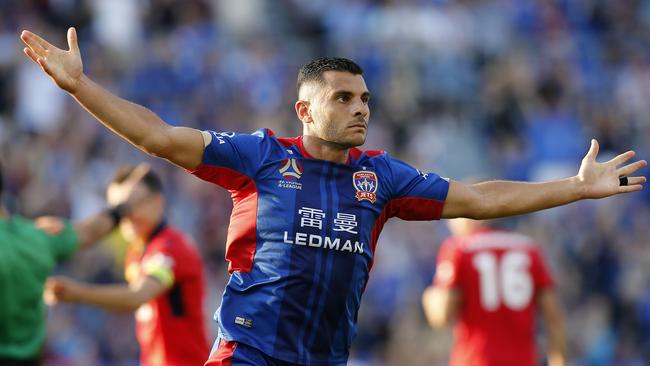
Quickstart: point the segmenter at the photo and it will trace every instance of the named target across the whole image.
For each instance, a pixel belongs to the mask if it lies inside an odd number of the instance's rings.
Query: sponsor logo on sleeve
[[[212,134],[220,144],[224,144],[226,143],[225,138],[230,139],[234,137],[236,133],[232,132],[223,132],[219,133],[212,131]]]

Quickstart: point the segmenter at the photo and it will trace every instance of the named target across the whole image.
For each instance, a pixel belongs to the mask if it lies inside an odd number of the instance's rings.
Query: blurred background
[[[23,54],[18,32],[28,28],[63,48],[67,26],[77,26],[86,74],[120,96],[152,108],[169,123],[219,131],[251,132],[266,126],[282,137],[301,134],[301,126],[293,111],[298,67],[316,56],[344,56],[360,62],[373,97],[370,134],[365,149],[380,148],[423,169],[451,178],[541,180],[574,175],[592,137],[600,140],[602,160],[631,148],[647,160],[650,129],[650,0],[472,0],[454,1],[432,0],[184,0],[0,0],[0,152],[7,174],[6,203],[12,212],[31,217],[50,213],[78,219],[104,208],[104,189],[117,166],[148,160],[165,179],[170,221],[191,233],[204,256],[207,272],[206,322],[216,308],[227,277],[224,249],[231,204],[228,193],[167,164],[147,157],[105,129],[55,86]],[[554,274],[567,317],[572,365],[650,365],[650,189],[644,192],[600,201],[589,201],[505,221],[506,226],[528,233],[539,242]],[[411,223],[391,220],[380,238],[376,259],[359,317],[359,329],[349,365],[445,365],[452,334],[428,329],[420,307],[421,290],[431,282],[438,245],[449,235],[444,223]],[[49,309],[46,365],[136,365],[138,352],[131,315],[110,314],[85,306],[62,305]],[[78,255],[59,272],[101,283],[122,281],[123,242],[113,237],[91,251]],[[217,334],[210,320],[211,339]]]

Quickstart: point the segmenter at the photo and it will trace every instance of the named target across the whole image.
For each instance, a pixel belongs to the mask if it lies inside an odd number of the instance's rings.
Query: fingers
[[[31,32],[27,31],[23,31],[20,37],[23,42],[30,48],[40,56],[44,55],[45,51],[54,47],[43,39],[37,35]]]
[[[34,62],[41,66],[45,72],[49,75],[51,75],[51,70],[45,59],[39,55],[31,49],[27,47],[26,46],[23,50],[26,55]]]
[[[38,62],[37,60],[39,56],[31,49],[29,47],[25,47],[23,50],[24,53],[34,62],[38,64]]]
[[[136,166],[125,180],[125,181],[120,184],[120,189],[122,196],[121,203],[125,203],[134,204],[132,196],[134,189],[139,182],[148,174],[151,169],[150,165],[146,163],[141,163]]]
[[[628,151],[626,152],[621,154],[612,159],[607,163],[612,164],[615,166],[618,166],[624,163],[636,155],[634,151]]]
[[[59,292],[61,291],[60,287],[59,282],[56,278],[48,278],[44,286],[43,299],[46,304],[51,306],[57,304],[59,301]]]
[[[641,160],[624,166],[618,169],[617,172],[619,176],[628,176],[643,168],[647,166],[647,162],[645,160]],[[619,157],[615,158],[616,159]]]
[[[642,176],[637,176],[639,177],[628,177],[628,186],[633,185],[639,185],[644,183],[647,181],[646,177]]]
[[[629,193],[639,191],[643,189],[643,186],[639,184],[634,184],[636,185],[620,186],[619,189],[619,193]]]
[[[140,164],[136,166],[125,181],[124,183],[129,185],[138,183],[150,170],[151,168],[149,164],[147,163],[140,163]]]
[[[585,159],[593,160],[595,161],[599,151],[599,145],[596,139],[592,139],[591,142],[590,148],[585,157]]]
[[[643,185],[641,185],[647,181],[646,177],[642,176],[636,176],[634,177],[628,177],[628,185],[619,187],[619,193],[626,193],[635,192],[643,189]]]
[[[36,61],[48,75],[52,75],[52,71],[45,59],[46,58],[40,57],[38,57]]]
[[[77,36],[76,30],[73,26],[68,29],[67,35],[67,39],[70,52],[71,51],[77,54],[80,54],[79,50]]]

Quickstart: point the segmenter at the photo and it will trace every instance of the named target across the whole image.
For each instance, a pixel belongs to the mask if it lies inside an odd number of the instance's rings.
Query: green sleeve
[[[53,236],[49,236],[52,249],[55,257],[57,261],[65,260],[75,253],[79,246],[79,239],[73,225],[69,220],[65,220],[65,226],[61,233]]]

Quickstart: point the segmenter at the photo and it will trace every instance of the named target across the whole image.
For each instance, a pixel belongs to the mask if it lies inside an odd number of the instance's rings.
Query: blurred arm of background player
[[[77,235],[79,245],[77,250],[84,250],[90,247],[111,232],[115,227],[115,220],[110,209],[96,214],[73,223],[74,230]],[[44,216],[35,219],[35,226],[40,229],[51,235],[57,235],[64,229],[65,224],[62,218],[50,216]]]
[[[74,229],[78,239],[79,245],[78,249],[81,250],[87,249],[102,238],[111,233],[117,224],[120,218],[128,212],[129,206],[136,202],[130,202],[127,197],[122,197],[123,204],[112,207],[106,210],[91,216],[74,222]],[[57,235],[64,229],[65,223],[60,217],[45,216],[35,219],[35,226],[51,235]],[[123,184],[124,190],[131,189],[143,178],[150,169],[149,164],[143,163],[136,167],[130,175],[125,180]]]
[[[169,287],[157,278],[150,276],[146,276],[131,284],[100,285],[83,283],[61,276],[49,277],[45,285],[44,294],[44,301],[49,305],[53,305],[60,302],[81,303],[101,307],[108,310],[115,311],[131,312],[136,310],[142,305],[166,291]]]
[[[426,318],[431,326],[435,328],[442,328],[451,324],[456,319],[461,301],[461,293],[456,289],[450,288],[452,289],[434,286],[430,286],[423,292],[422,301],[423,308]]]
[[[192,128],[170,126],[149,109],[120,98],[95,83],[83,73],[83,65],[77,41],[77,35],[74,28],[69,28],[67,35],[69,50],[65,51],[54,46],[35,34],[28,31],[22,31],[21,39],[28,47],[24,48],[25,54],[33,61],[38,64],[57,85],[71,95],[89,112],[104,125],[149,155],[163,158],[179,166],[190,170],[195,168],[201,163],[204,148],[211,140],[211,135]]]
[[[537,305],[542,315],[546,325],[546,329],[548,340],[548,366],[567,366],[567,356],[566,333],[564,317],[558,299],[554,290],[549,288],[541,290],[537,298]]]
[[[53,305],[59,302],[75,302],[93,305],[115,311],[134,311],[141,305],[156,297],[168,288],[163,282],[154,277],[148,276],[131,285],[102,285],[86,284],[61,276],[49,277],[45,284],[44,293],[44,300],[49,305]],[[74,223],[74,227],[79,239],[79,250],[86,249],[103,237],[109,234],[115,227],[114,218],[105,211]],[[51,234],[55,234],[64,227],[62,220],[55,217],[43,217],[36,221],[36,226]]]
[[[100,285],[82,283],[69,278],[58,276],[50,277],[45,284],[44,299],[47,304],[53,305],[59,302],[76,302],[97,306],[114,311],[124,311],[129,312],[134,311],[143,304],[158,296],[169,288],[173,283],[173,279],[161,274],[157,277],[152,275],[142,277],[130,284]],[[110,216],[99,214],[74,224],[81,242],[89,245],[108,233],[114,228],[115,222]],[[136,185],[146,174],[150,168],[147,164],[139,164],[115,192],[115,203],[135,207],[140,201],[132,194]]]

